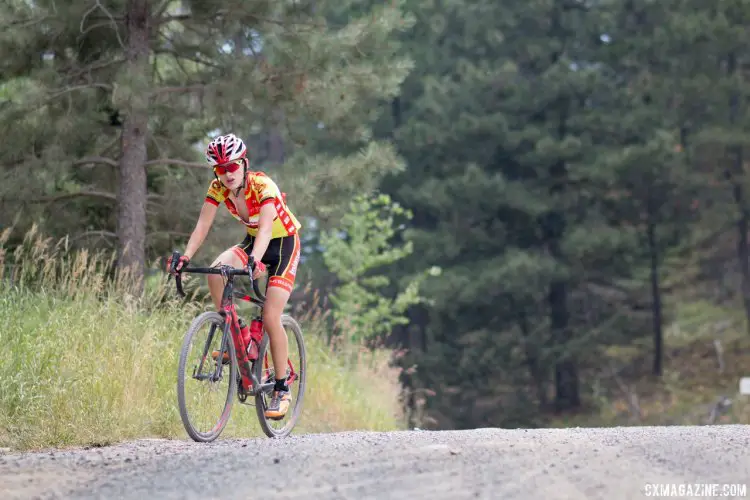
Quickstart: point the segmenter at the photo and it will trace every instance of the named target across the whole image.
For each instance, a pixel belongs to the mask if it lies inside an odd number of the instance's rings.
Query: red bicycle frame
[[[233,297],[256,304],[262,309],[265,302],[265,296],[261,293],[256,280],[252,280],[252,274],[249,268],[239,269],[228,266],[222,265],[217,267],[203,268],[185,268],[175,275],[177,289],[180,296],[185,296],[181,283],[181,272],[187,272],[209,274],[220,274],[226,279],[220,304],[220,314],[224,317],[223,334],[230,334],[235,347],[237,361],[241,377],[243,391],[253,396],[257,391],[270,389],[274,384],[274,382],[261,383],[252,372],[252,362],[258,362],[254,359],[250,359],[247,353],[248,347],[241,335],[236,307],[233,301]],[[235,294],[233,278],[237,275],[249,276],[257,298],[244,294]],[[287,384],[290,384],[298,378],[290,359],[287,358],[287,364],[290,372],[287,378]],[[259,334],[251,331],[251,342],[255,342],[259,346],[262,340],[262,327]],[[179,255],[176,251],[172,258],[173,269],[179,259]],[[267,352],[263,360],[265,370],[269,368]]]

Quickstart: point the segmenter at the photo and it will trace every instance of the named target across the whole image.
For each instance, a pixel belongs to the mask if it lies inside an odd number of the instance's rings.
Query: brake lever
[[[172,253],[172,258],[170,266],[170,272],[171,270],[170,277],[174,271],[175,273],[176,266],[181,256],[179,252],[175,250]],[[181,279],[181,273],[177,272],[174,276],[178,293],[182,297],[186,296],[183,289]]]
[[[186,295],[183,289],[182,284],[181,278],[181,274],[178,273],[175,277],[176,283],[176,287],[178,292],[181,297],[185,297]]]
[[[180,251],[174,250],[172,253],[171,261],[170,266],[170,271],[173,272],[175,271],[177,262],[178,262],[181,256],[179,252]]]

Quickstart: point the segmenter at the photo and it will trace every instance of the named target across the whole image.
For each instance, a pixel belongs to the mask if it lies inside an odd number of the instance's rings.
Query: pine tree
[[[435,308],[411,311],[413,319],[424,325],[422,337],[411,337],[412,355],[405,357],[404,365],[418,367],[406,384],[436,391],[427,411],[441,426],[530,425],[541,421],[540,409],[574,410],[580,403],[581,368],[593,365],[606,347],[642,331],[646,318],[636,312],[635,293],[620,286],[633,273],[628,257],[636,246],[632,233],[607,217],[600,174],[600,148],[593,136],[611,111],[603,102],[613,78],[599,63],[604,10],[572,4],[474,2],[471,6],[413,2],[421,29],[407,43],[418,64],[394,107],[393,119],[380,123],[383,136],[396,124],[395,137],[408,165],[406,172],[384,184],[397,201],[413,212],[415,257],[398,271],[405,274],[435,264],[443,267],[443,275],[429,281],[424,288]],[[550,379],[554,387],[554,401],[548,401]]]
[[[705,4],[690,0],[677,0],[667,3],[672,13],[663,29],[669,35],[664,44],[672,59],[669,82],[680,99],[678,108],[683,121],[684,146],[693,159],[693,164],[704,176],[704,196],[714,208],[703,215],[715,225],[722,224],[728,219],[735,224],[740,296],[745,310],[747,328],[750,333],[750,203],[745,169],[750,125],[747,100],[742,97],[748,92],[748,83],[745,75],[749,60],[743,48],[748,41],[747,24],[750,19],[750,10],[744,2],[727,1]],[[717,192],[716,188],[723,188],[723,193]]]
[[[116,232],[121,267],[133,266],[136,279],[144,273],[147,243],[152,257],[168,252],[172,243],[159,238],[171,231],[184,238],[191,229],[211,175],[202,160],[201,150],[211,133],[234,131],[245,137],[272,129],[285,136],[291,158],[277,174],[301,214],[336,213],[335,207],[352,191],[376,184],[379,175],[401,167],[389,144],[373,142],[367,134],[371,103],[395,96],[411,65],[389,49],[393,33],[409,25],[398,2],[368,10],[339,27],[325,23],[327,12],[345,7],[340,1],[299,4],[294,2],[201,0],[153,4],[144,0],[93,2],[86,1],[21,3],[8,1],[11,24],[0,39],[0,52],[6,85],[16,85],[13,102],[0,110],[0,127],[14,148],[2,148],[0,162],[9,173],[33,172],[36,181],[12,202],[26,207],[54,203],[55,215],[65,209],[66,216],[45,218],[45,226],[50,232],[78,237]],[[318,156],[307,157],[304,138],[320,135],[324,134],[346,143],[352,153],[346,156],[317,151]],[[336,199],[320,198],[328,186],[335,187]],[[28,214],[35,220],[51,212],[45,210]]]
[[[651,298],[653,349],[653,375],[662,375],[663,353],[663,326],[666,319],[662,296],[662,270],[666,255],[687,241],[690,236],[694,209],[693,204],[699,180],[692,172],[680,143],[680,122],[674,104],[675,95],[669,84],[669,54],[663,51],[659,30],[668,20],[670,12],[664,4],[645,1],[628,0],[611,5],[600,51],[602,65],[612,77],[598,101],[607,111],[600,121],[595,140],[600,146],[600,188],[605,194],[604,210],[617,227],[633,229],[637,242],[632,254],[634,277],[640,276],[637,268],[641,265],[648,268],[648,286]]]

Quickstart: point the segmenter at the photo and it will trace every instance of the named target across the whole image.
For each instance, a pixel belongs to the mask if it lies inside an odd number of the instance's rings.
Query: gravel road
[[[485,429],[458,431],[353,432],[294,436],[277,441],[265,438],[242,440],[221,439],[208,445],[188,441],[144,440],[108,447],[23,454],[7,453],[0,455],[0,498],[151,499],[233,498],[294,499],[449,499],[476,498],[509,499],[609,499],[650,498],[646,483],[667,483],[674,484],[719,483],[718,496],[725,484],[744,484],[745,493],[734,498],[750,498],[750,426],[726,426],[519,430]]]

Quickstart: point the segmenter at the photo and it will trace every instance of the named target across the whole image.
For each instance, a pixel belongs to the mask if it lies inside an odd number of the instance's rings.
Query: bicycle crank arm
[[[250,372],[251,377],[253,385],[253,387],[251,391],[251,395],[255,396],[260,392],[269,393],[272,391],[275,384],[274,382],[268,382],[262,385],[253,372]]]
[[[215,382],[219,380],[219,377],[216,377],[215,374],[197,375],[193,374],[193,378],[197,380],[202,381],[208,380],[212,382]]]

